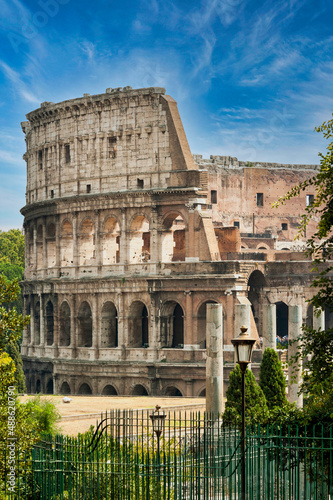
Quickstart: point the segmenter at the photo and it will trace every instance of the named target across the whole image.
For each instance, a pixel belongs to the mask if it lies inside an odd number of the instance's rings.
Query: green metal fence
[[[103,416],[104,422],[94,436],[92,432],[75,438],[66,436],[46,437],[28,453],[16,453],[16,486],[14,494],[9,489],[8,476],[2,470],[1,499],[82,500],[105,500],[209,500],[240,499],[241,449],[239,432],[236,427],[222,425],[221,421],[207,414],[193,413],[167,413],[164,431],[159,440],[153,431],[150,412],[112,411]],[[248,500],[306,500],[333,499],[333,440],[332,429],[318,425],[310,428],[291,427],[283,429],[277,426],[248,428],[246,440],[246,479]]]

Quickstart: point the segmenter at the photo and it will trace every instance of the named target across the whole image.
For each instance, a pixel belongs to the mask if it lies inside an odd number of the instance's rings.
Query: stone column
[[[77,213],[74,213],[73,216],[72,224],[73,232],[73,264],[75,268],[75,273],[77,276],[79,269],[79,254],[80,248],[79,250],[78,233],[78,228]]]
[[[152,206],[151,209],[150,233],[150,262],[155,263],[161,261],[160,254],[159,244],[158,239],[159,241],[158,232],[158,216],[156,206]]]
[[[207,304],[206,308],[206,340],[207,348],[206,371],[206,411],[216,414],[222,413],[224,409],[223,400],[223,327],[222,304]]]
[[[95,218],[95,229],[96,227],[95,236],[95,244],[96,260],[96,264],[98,269],[98,273],[100,273],[102,268],[102,247],[101,232],[100,213],[100,209],[95,212],[96,217]]]
[[[188,229],[186,233],[186,254],[185,261],[186,259],[187,258],[191,258],[196,257],[195,252],[195,211],[193,208],[189,208],[191,209],[188,209]]]
[[[184,339],[184,348],[186,344],[187,347],[193,347],[193,311],[192,296],[192,292],[187,290],[184,293],[186,301],[186,308],[185,312],[186,324]]]
[[[248,329],[248,333],[250,336],[251,332],[251,305],[249,301],[244,296],[243,298],[249,303],[245,303],[237,304],[235,306],[235,312],[234,333],[234,337],[237,337],[240,333],[240,329],[243,325],[247,327]]]
[[[313,311],[313,329],[316,330],[325,330],[325,312],[324,310],[320,310],[320,312],[319,316],[316,316],[315,311],[314,309]]]
[[[126,343],[124,323],[125,319],[125,311],[124,298],[124,294],[125,293],[121,292],[117,294],[117,302],[118,308],[117,306],[118,312],[117,310],[118,320],[118,347],[126,346],[125,345]]]
[[[295,363],[288,367],[288,399],[291,403],[295,402],[297,407],[301,408],[303,405],[303,395],[298,395],[298,393],[302,380],[301,374],[302,370],[302,363],[300,360],[298,366],[295,365]],[[290,342],[294,340],[299,336],[301,332],[302,320],[302,307],[299,305],[295,305],[293,306],[289,306],[288,338]],[[288,347],[288,360],[298,352],[298,347],[299,343],[295,342],[293,345]],[[295,378],[295,382],[291,383],[291,378]]]
[[[33,227],[33,272],[36,273],[37,271],[37,224],[35,220]]]
[[[264,304],[263,307],[263,351],[267,348],[272,348],[276,350],[276,304]]]
[[[55,264],[58,271],[60,270],[60,255],[61,251],[60,250],[60,230],[61,232],[60,219],[58,215],[57,215],[55,219],[56,233],[56,260]]]
[[[46,277],[47,273],[47,242],[46,237],[47,239],[46,228],[46,221],[45,217],[43,217],[42,224],[43,235],[42,242],[43,248],[42,252],[43,258],[43,277]]]
[[[77,342],[77,321],[76,300],[76,296],[74,295],[73,294],[72,299],[70,306],[71,307],[70,326],[70,345],[72,348],[73,358],[77,357],[76,356]]]
[[[45,345],[45,331],[44,308],[44,298],[42,293],[41,293],[39,298],[40,300],[40,345],[43,346]]]
[[[126,209],[122,208],[121,211],[121,215],[122,221],[121,225],[120,246],[120,263],[124,265],[128,264],[128,253],[129,243],[128,239],[130,236],[128,230],[127,232],[126,215]]]
[[[92,346],[94,349],[95,360],[99,359],[100,337],[100,333],[101,323],[100,319],[101,315],[99,300],[99,296],[97,293],[93,294],[92,307]]]

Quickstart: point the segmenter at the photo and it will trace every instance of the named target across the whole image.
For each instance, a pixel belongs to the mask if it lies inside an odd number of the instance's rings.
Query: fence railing
[[[5,469],[0,472],[0,499],[79,500],[209,500],[240,499],[241,471],[240,463],[242,459],[239,432],[236,426],[225,425],[213,416],[200,413],[172,412],[167,413],[164,430],[159,439],[154,432],[149,411],[112,411],[102,416],[104,421],[96,433],[90,432],[77,437],[61,436],[52,437],[46,436],[28,452],[16,452],[16,484],[14,493],[8,489],[8,454],[5,447],[0,448],[1,453],[5,453]],[[248,500],[326,500],[333,499],[333,429],[318,425],[310,428],[304,427],[255,426],[247,428],[246,445],[246,484]]]

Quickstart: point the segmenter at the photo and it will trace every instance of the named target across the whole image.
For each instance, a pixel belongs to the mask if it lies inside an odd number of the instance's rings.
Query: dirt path
[[[73,435],[87,431],[91,425],[96,425],[96,421],[101,420],[101,413],[107,411],[115,409],[153,409],[158,404],[164,409],[183,409],[185,406],[194,411],[203,411],[205,407],[205,398],[191,398],[177,397],[173,398],[141,396],[122,397],[118,396],[105,396],[101,397],[87,396],[68,396],[72,399],[70,403],[63,403],[63,396],[41,396],[44,398],[51,400],[59,410],[62,418],[59,425],[63,434]],[[21,402],[25,401],[34,396],[21,396]]]

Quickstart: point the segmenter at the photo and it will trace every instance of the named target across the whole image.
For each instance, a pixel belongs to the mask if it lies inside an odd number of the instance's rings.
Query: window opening
[[[314,195],[310,194],[311,195],[306,195],[306,206],[311,206],[313,204],[314,200]]]
[[[281,225],[282,230],[288,230],[288,224],[286,223],[282,223],[282,227]]]
[[[71,158],[70,157],[70,145],[68,144],[66,145],[65,146],[65,160],[66,164],[70,163]]]
[[[233,225],[235,225],[233,226],[239,228],[240,226],[240,222],[238,221],[234,221]]]
[[[38,152],[38,160],[39,170],[42,170],[43,168],[43,152],[44,151],[40,150]]]
[[[86,187],[86,192],[89,193],[91,192],[91,186],[89,183]]]
[[[217,191],[215,190],[211,190],[211,202],[212,204],[216,204],[217,202]]]
[[[263,206],[264,198],[263,193],[257,193],[256,196],[256,203],[258,207],[262,207]]]
[[[143,189],[144,185],[144,180],[142,179],[137,179],[137,186],[139,189]]]

